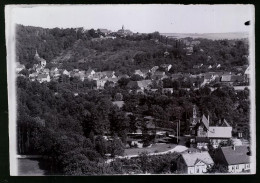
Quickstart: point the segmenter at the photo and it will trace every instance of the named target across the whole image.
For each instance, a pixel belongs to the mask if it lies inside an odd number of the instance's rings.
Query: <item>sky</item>
[[[235,32],[247,32],[250,30],[250,26],[245,26],[244,23],[249,20],[254,21],[254,7],[250,5],[162,5],[159,4],[155,5],[59,5],[42,5],[38,6],[28,5],[12,6],[10,16],[13,22],[19,24],[51,28],[57,27],[61,28],[82,27],[86,29],[92,29],[105,28],[114,31],[120,30],[123,24],[125,29],[129,29],[134,32],[147,33],[158,31],[161,33],[212,33]]]

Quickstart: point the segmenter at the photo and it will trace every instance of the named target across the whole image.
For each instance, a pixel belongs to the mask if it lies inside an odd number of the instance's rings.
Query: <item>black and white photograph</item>
[[[255,5],[231,4],[211,5],[142,4],[56,5],[5,5],[5,21],[7,62],[9,134],[10,176],[53,176],[66,175],[71,176],[112,175],[195,175],[256,174],[255,89]]]

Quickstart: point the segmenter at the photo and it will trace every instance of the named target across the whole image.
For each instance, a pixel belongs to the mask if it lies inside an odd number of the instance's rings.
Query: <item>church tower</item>
[[[36,52],[34,58],[36,60],[38,60],[40,58],[38,53],[36,48]]]

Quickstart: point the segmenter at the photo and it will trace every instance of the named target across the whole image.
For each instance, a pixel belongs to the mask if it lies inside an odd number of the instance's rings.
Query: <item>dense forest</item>
[[[220,88],[212,92],[206,87],[196,91],[177,89],[171,94],[164,94],[160,91],[154,92],[146,91],[146,94],[130,93],[125,88],[115,87],[109,87],[102,91],[80,88],[76,90],[81,92],[76,96],[74,95],[76,88],[71,88],[70,91],[63,87],[64,83],[53,82],[41,84],[37,82],[32,82],[19,76],[17,81],[18,93],[18,140],[23,141],[18,143],[19,153],[24,154],[32,153],[45,155],[51,160],[53,169],[62,170],[62,173],[69,174],[96,174],[103,170],[103,164],[106,158],[105,154],[110,154],[112,157],[123,154],[128,132],[134,132],[137,128],[137,123],[146,123],[141,117],[149,115],[157,119],[157,125],[161,127],[175,129],[177,123],[176,120],[181,119],[181,133],[185,135],[187,128],[187,121],[192,115],[192,107],[194,103],[200,108],[205,115],[210,115],[213,123],[217,123],[219,119],[224,118],[234,126],[238,123],[249,124],[249,109],[248,90],[236,91],[232,87]],[[111,103],[116,100],[120,92],[125,103],[121,109]],[[114,139],[108,143],[102,136],[110,134]],[[84,167],[96,167],[96,169],[78,170]],[[128,112],[132,112],[130,116],[125,115]],[[81,165],[76,163],[81,161]]]
[[[53,29],[44,29],[42,28],[17,25],[17,42],[16,46],[17,54],[17,60],[28,68],[32,67],[34,60],[33,58],[37,49],[40,56],[47,60],[47,67],[57,66],[69,70],[76,68],[84,70],[91,68],[98,70],[96,71],[113,70],[117,73],[130,74],[136,69],[145,68],[150,68],[157,65],[168,63],[173,65],[169,73],[183,72],[188,73],[195,73],[206,72],[208,68],[193,69],[194,65],[199,64],[210,65],[221,64],[222,68],[212,70],[220,70],[233,71],[235,66],[243,66],[248,64],[248,44],[247,40],[219,40],[195,39],[201,43],[194,46],[192,55],[186,55],[185,46],[183,40],[172,39],[161,36],[158,32],[147,34],[134,34],[133,36],[119,37],[115,39],[104,39],[98,38],[102,34],[92,29],[90,30],[84,30],[83,28],[71,29],[61,29],[57,28]],[[167,51],[169,54],[166,58],[164,54]],[[188,42],[194,39],[187,38]]]
[[[234,128],[238,124],[246,124],[248,128],[244,128],[245,134],[249,134],[245,138],[250,139],[249,133],[249,89],[235,91],[233,87],[226,86],[220,87],[213,91],[207,86],[194,90],[190,83],[165,79],[157,83],[153,83],[152,88],[159,89],[155,92],[150,90],[139,93],[134,89],[131,93],[127,87],[128,82],[142,79],[134,75],[129,78],[120,78],[115,86],[106,84],[104,90],[93,90],[94,82],[86,80],[82,81],[76,78],[72,78],[62,75],[58,80],[45,83],[40,83],[36,81],[31,81],[25,77],[17,77],[17,126],[18,154],[42,154],[50,166],[51,172],[69,175],[115,174],[128,173],[132,171],[139,173],[144,173],[148,171],[154,173],[162,173],[173,172],[177,169],[174,160],[177,154],[170,154],[166,156],[157,156],[151,157],[144,153],[137,159],[115,161],[109,164],[105,163],[106,160],[123,154],[127,143],[127,135],[141,128],[146,146],[152,143],[154,139],[147,133],[145,116],[152,116],[157,127],[172,129],[174,135],[177,121],[181,121],[181,135],[188,134],[189,120],[192,116],[193,105],[197,106],[202,114],[209,116],[212,125],[217,124],[219,120],[226,119]],[[244,66],[248,64],[248,44],[246,40],[218,40],[196,39],[201,43],[193,47],[193,55],[187,55],[185,50],[186,46],[182,40],[168,39],[157,32],[149,34],[135,34],[131,36],[121,37],[115,34],[115,38],[104,39],[100,36],[105,36],[98,30],[85,30],[81,28],[73,29],[47,29],[36,27],[17,25],[16,46],[17,61],[25,65],[27,69],[31,68],[35,62],[34,57],[36,50],[42,58],[46,59],[48,69],[55,66],[69,71],[76,68],[83,70],[92,68],[98,71],[114,70],[117,74],[132,74],[135,69],[148,68],[166,63],[173,64],[169,73],[194,73],[207,72],[207,68],[193,69],[195,64],[213,65],[217,63],[222,65],[221,69],[216,68],[212,70],[231,71],[237,66]],[[113,104],[114,101],[124,101],[123,108]],[[173,92],[166,93],[162,91],[163,87],[173,88]],[[103,136],[111,136],[111,140],[106,140]],[[192,41],[189,37],[187,40]]]

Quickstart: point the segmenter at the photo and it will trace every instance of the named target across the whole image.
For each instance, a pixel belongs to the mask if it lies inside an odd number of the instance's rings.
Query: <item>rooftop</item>
[[[201,161],[208,165],[210,165],[214,164],[214,163],[211,157],[207,151],[204,151],[200,152],[193,152],[189,153],[187,152],[182,154],[182,156],[187,166],[195,166],[193,165],[197,164],[197,162]]]
[[[235,146],[235,148],[234,148],[230,146],[228,147],[221,147],[221,150],[226,160],[229,165],[239,164],[250,163],[250,156],[247,154],[249,151],[247,146]]]

